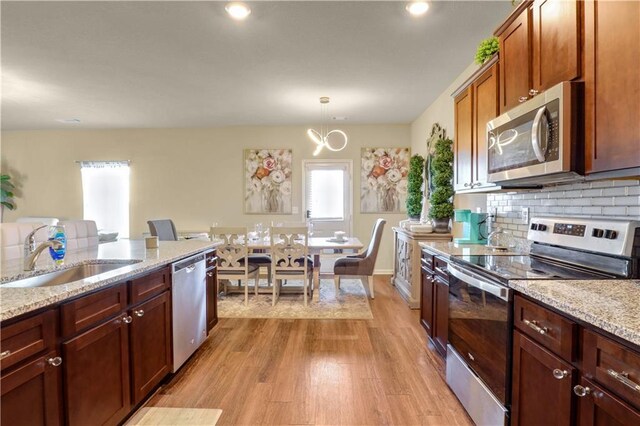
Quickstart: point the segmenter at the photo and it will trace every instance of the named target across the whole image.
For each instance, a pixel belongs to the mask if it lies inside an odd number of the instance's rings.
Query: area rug
[[[143,407],[135,413],[135,415],[124,425],[129,426],[170,426],[211,426],[216,424],[223,411],[219,409],[178,408],[162,407]]]
[[[356,279],[341,279],[341,287],[337,296],[333,279],[322,279],[320,286],[314,293],[314,298],[309,300],[308,304],[305,308],[302,294],[281,294],[276,305],[272,307],[272,295],[263,293],[255,296],[250,287],[249,304],[245,306],[243,293],[232,293],[220,297],[218,301],[218,316],[222,318],[269,318],[292,319],[373,319],[367,295],[361,281]],[[300,283],[292,282],[288,285],[299,285]],[[261,281],[261,285],[267,283]]]

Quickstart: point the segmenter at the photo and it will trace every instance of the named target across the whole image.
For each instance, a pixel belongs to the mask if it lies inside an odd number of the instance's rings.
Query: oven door
[[[485,384],[503,405],[508,405],[510,388],[508,381],[511,365],[510,361],[512,316],[511,312],[512,290],[450,263],[448,269],[450,274],[449,287],[449,343],[464,360],[471,369]]]

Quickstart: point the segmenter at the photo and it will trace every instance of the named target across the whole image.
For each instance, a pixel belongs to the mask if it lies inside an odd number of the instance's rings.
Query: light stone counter
[[[435,241],[431,242],[421,242],[419,243],[422,248],[428,250],[429,252],[449,258],[452,256],[475,255],[520,255],[524,253],[514,250],[510,251],[497,251],[480,244],[457,244],[453,242],[448,242]]]
[[[195,240],[179,241],[161,241],[158,249],[147,250],[143,240],[122,240],[117,242],[102,244],[92,249],[71,251],[66,255],[64,265],[56,266],[46,250],[41,254],[34,272],[22,272],[22,259],[4,262],[0,266],[0,322],[25,313],[119,282],[186,257],[215,248],[221,243]],[[133,263],[111,271],[66,284],[46,287],[20,288],[9,287],[10,282],[85,263],[108,263],[115,260],[129,260]]]
[[[567,314],[635,344],[640,346],[640,280],[514,280],[509,282],[509,286],[517,291]]]

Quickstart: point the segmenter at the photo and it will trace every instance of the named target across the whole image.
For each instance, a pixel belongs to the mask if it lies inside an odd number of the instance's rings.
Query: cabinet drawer
[[[435,272],[433,270],[433,256],[429,254],[423,252],[421,260],[421,265],[427,272],[431,273]]]
[[[565,360],[574,361],[576,353],[575,349],[576,345],[577,324],[543,307],[516,295],[514,305],[514,325],[521,331],[553,352],[559,355]]]
[[[56,310],[50,310],[41,314],[26,319],[10,325],[2,327],[1,332],[1,343],[0,345],[2,353],[0,360],[0,368],[3,370],[31,356],[52,348],[55,346],[56,322]]]
[[[611,340],[589,330],[583,330],[583,340],[582,357],[584,374],[602,385],[636,407],[640,410],[640,354],[633,351]]]
[[[130,302],[133,304],[146,300],[167,290],[170,286],[170,268],[165,268],[161,270],[130,281]]]
[[[448,282],[449,276],[447,269],[448,262],[443,259],[438,257],[434,257],[434,271],[436,276],[438,276],[442,277],[445,281],[446,282]]]
[[[101,291],[80,298],[65,304],[61,305],[61,315],[62,333],[63,337],[68,337],[78,333],[122,311],[126,308],[127,304],[126,283],[122,283]]]
[[[211,267],[216,265],[217,259],[216,251],[215,250],[206,254],[206,264],[207,268]]]

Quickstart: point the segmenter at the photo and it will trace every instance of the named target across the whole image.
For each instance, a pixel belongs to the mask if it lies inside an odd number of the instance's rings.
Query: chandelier
[[[343,150],[347,146],[348,138],[344,131],[336,129],[329,131],[328,116],[328,105],[330,101],[330,97],[320,97],[321,111],[321,123],[319,132],[314,129],[309,128],[306,133],[312,141],[317,145],[313,155],[316,156],[325,148],[331,151],[336,152]]]

